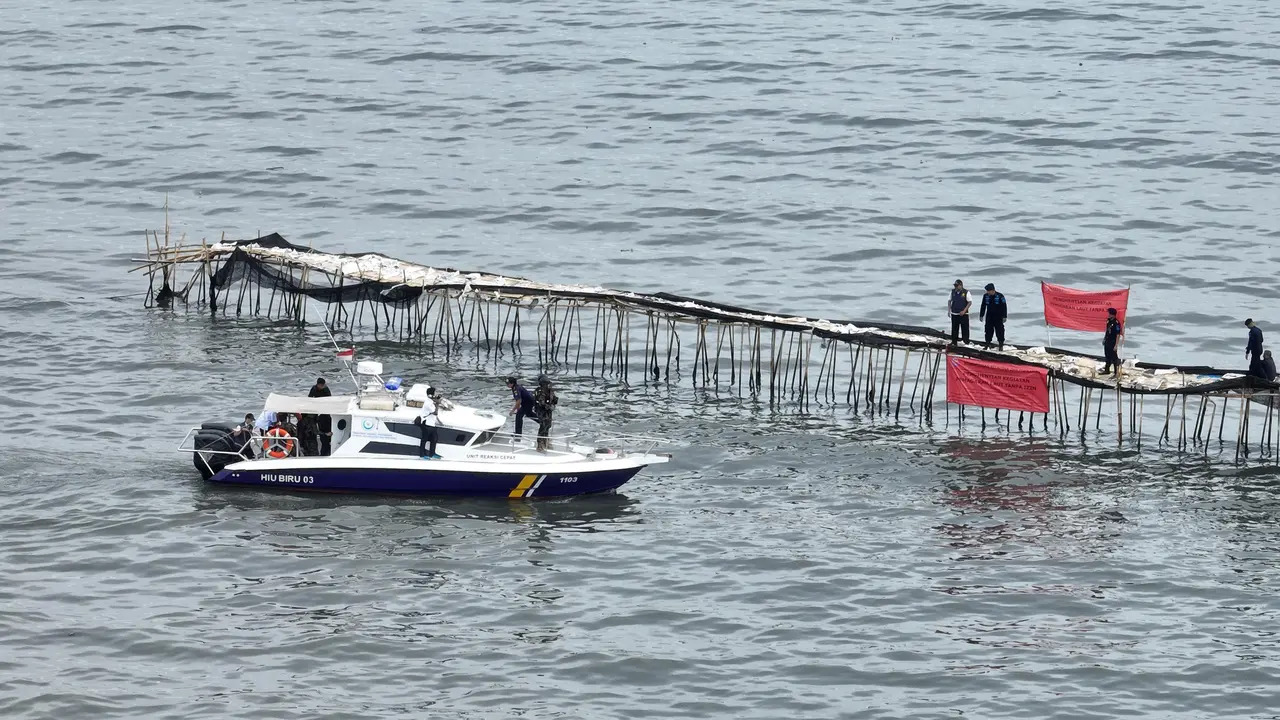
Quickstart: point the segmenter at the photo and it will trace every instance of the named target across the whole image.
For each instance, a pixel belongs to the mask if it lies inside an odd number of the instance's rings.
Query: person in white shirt
[[[419,454],[424,459],[440,459],[436,452],[438,433],[437,429],[438,423],[438,411],[434,400],[435,394],[435,388],[428,388],[427,396],[424,400],[420,415],[414,422],[420,426],[420,435]]]
[[[253,429],[257,430],[259,435],[265,434],[268,429],[276,423],[277,415],[275,411],[268,410],[263,412],[262,416],[255,421]]]

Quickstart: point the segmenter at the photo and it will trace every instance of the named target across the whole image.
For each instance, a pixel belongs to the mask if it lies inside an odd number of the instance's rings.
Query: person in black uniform
[[[319,454],[326,457],[331,453],[332,429],[332,416],[325,414],[316,416],[316,429],[319,440]],[[324,378],[318,378],[315,385],[309,391],[309,397],[331,397],[332,394]]]
[[[969,322],[969,310],[971,306],[971,301],[962,281],[957,279],[954,284],[948,305],[948,310],[951,320],[951,343],[956,344],[962,335],[964,343],[968,343],[970,339]]]
[[[286,431],[291,439],[289,441],[293,446],[289,453],[291,455],[296,456],[301,454],[301,448],[298,442],[299,434],[297,425],[294,421],[294,415],[290,413],[280,413],[277,425]]]
[[[1002,293],[997,292],[994,283],[987,283],[980,310],[980,319],[984,320],[985,340],[985,347],[990,348],[993,335],[998,339],[998,349],[1002,350],[1005,339],[1005,331],[1004,326],[1007,316],[1007,307],[1005,298]]]
[[[1263,334],[1261,330],[1254,322],[1252,318],[1245,320],[1245,326],[1249,328],[1247,345],[1245,353],[1250,359],[1249,374],[1257,377],[1264,378],[1265,374],[1262,367],[1263,341]]]
[[[1118,319],[1116,308],[1107,308],[1108,317],[1103,340],[1104,353],[1106,364],[1101,374],[1111,374],[1119,370],[1121,363],[1117,350],[1118,342],[1123,335],[1123,328]]]
[[[512,409],[509,414],[515,415],[515,435],[522,435],[524,418],[528,417],[536,422],[538,418],[535,408],[534,394],[518,383],[516,377],[508,377],[505,382],[512,394],[514,403]]]
[[[549,434],[553,419],[553,412],[558,402],[558,398],[552,386],[549,378],[545,375],[539,375],[538,384],[533,396],[537,411],[537,417],[539,425],[536,450],[544,453],[549,447]]]
[[[232,430],[232,440],[240,450],[240,455],[246,459],[255,459],[255,452],[251,440],[255,429],[256,419],[253,414],[250,413],[245,415],[244,421],[236,426]]]
[[[316,415],[304,413],[299,415],[297,426],[298,440],[301,455],[310,456],[316,456],[318,452],[317,438],[318,434],[318,424]]]
[[[1263,354],[1262,363],[1263,377],[1270,382],[1275,382],[1277,375],[1276,363],[1272,357],[1271,351],[1267,350]]]

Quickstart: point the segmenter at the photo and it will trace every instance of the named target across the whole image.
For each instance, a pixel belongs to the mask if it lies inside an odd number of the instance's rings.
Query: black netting
[[[351,253],[323,251],[291,243],[279,234],[273,233],[250,240],[235,241],[236,247],[257,246],[272,249],[279,249],[292,250],[300,253],[317,254],[332,256],[357,258],[367,256],[381,257],[394,262],[402,262],[396,259],[381,253],[371,252]],[[445,267],[435,268],[444,272],[456,272],[464,274],[487,274],[480,271],[468,271]],[[517,277],[512,279],[525,280]]]
[[[252,240],[238,241],[234,244],[238,246],[247,246],[251,245],[274,249],[287,249],[299,252],[312,253],[318,252],[312,249],[290,243],[277,233],[273,233]]]
[[[372,281],[350,283],[340,282],[336,285],[305,282],[295,279],[292,275],[264,262],[240,249],[235,249],[211,279],[211,308],[217,310],[217,292],[240,281],[249,282],[265,288],[288,293],[297,293],[325,303],[371,301],[385,304],[395,307],[405,307],[413,305],[423,293],[423,289],[402,284]],[[276,238],[284,245],[266,246],[296,248],[274,234],[251,242],[258,244],[262,240]]]

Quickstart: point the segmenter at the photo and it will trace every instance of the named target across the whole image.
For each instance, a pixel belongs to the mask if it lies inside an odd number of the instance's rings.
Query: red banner
[[[1042,367],[1015,364],[947,355],[947,403],[1042,413],[1049,412],[1048,370]]]
[[[1042,282],[1042,293],[1044,305],[1045,321],[1049,325],[1067,329],[1104,332],[1106,328],[1107,310],[1110,306],[1116,308],[1119,320],[1123,324],[1126,316],[1129,289],[1105,291],[1085,291]]]

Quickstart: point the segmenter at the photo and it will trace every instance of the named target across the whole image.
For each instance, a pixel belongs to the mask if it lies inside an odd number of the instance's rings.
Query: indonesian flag
[[[1049,413],[1048,369],[1037,366],[1012,364],[948,354],[947,359],[947,403],[1040,413]]]
[[[1106,330],[1107,308],[1116,308],[1119,321],[1124,324],[1127,308],[1129,289],[1102,291],[1085,291],[1041,282],[1046,324],[1067,329],[1101,332]]]
[[[337,358],[344,360],[350,360],[354,359],[354,355],[355,351],[353,347],[352,348],[342,349],[338,350],[336,354]]]

